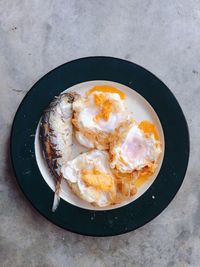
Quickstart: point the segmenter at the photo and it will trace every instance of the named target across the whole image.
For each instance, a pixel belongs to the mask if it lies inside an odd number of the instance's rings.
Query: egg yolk
[[[99,190],[104,191],[112,191],[114,184],[114,179],[112,175],[107,174],[103,173],[98,170],[94,169],[90,170],[83,170],[82,173],[82,179],[85,183],[87,186],[91,186],[94,187]]]
[[[139,124],[139,128],[142,130],[144,131],[142,132],[149,134],[153,134],[156,140],[159,140],[159,135],[157,130],[155,126],[155,125],[148,121],[143,121]]]
[[[112,86],[106,85],[97,85],[99,86],[95,86],[88,91],[89,95],[90,94],[96,91],[100,92],[111,93],[115,93],[119,94],[119,95],[121,99],[125,99],[126,97],[125,93],[124,93],[118,89]]]
[[[100,107],[100,112],[96,115],[95,119],[97,120],[95,121],[99,121],[101,118],[105,120],[108,120],[111,112],[115,109],[114,108],[112,101],[108,99],[105,98],[107,97],[103,94],[94,94],[94,101],[97,106]]]

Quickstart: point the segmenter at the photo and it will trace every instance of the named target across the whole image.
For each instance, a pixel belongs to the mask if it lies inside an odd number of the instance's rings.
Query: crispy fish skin
[[[52,211],[55,211],[58,206],[60,198],[59,196],[61,180],[62,180],[61,166],[67,162],[70,158],[71,154],[72,138],[72,125],[71,121],[72,117],[72,103],[78,98],[78,94],[74,92],[70,92],[68,93],[64,93],[55,98],[44,112],[41,119],[40,128],[40,140],[46,161],[51,172],[54,176],[56,181],[56,185],[53,205],[52,207]]]

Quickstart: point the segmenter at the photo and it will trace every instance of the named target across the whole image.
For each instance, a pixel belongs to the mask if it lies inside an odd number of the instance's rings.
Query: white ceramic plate
[[[99,85],[110,85],[115,87],[124,92],[126,96],[125,104],[132,113],[135,120],[139,122],[143,120],[148,120],[155,124],[158,130],[160,138],[162,145],[162,152],[157,170],[144,184],[140,186],[138,190],[136,195],[120,204],[110,206],[101,208],[99,207],[95,207],[89,203],[81,199],[74,194],[68,186],[67,182],[63,179],[61,184],[61,188],[60,197],[64,200],[72,204],[81,208],[93,210],[108,210],[118,208],[130,203],[140,197],[152,184],[156,178],[161,166],[163,160],[165,143],[164,140],[164,136],[161,124],[158,117],[156,113],[149,103],[139,94],[135,91],[126,86],[119,83],[108,81],[100,81],[96,80],[77,84],[67,89],[67,91],[74,91],[82,95],[87,91],[94,86]],[[44,179],[50,188],[55,192],[55,180],[50,172],[46,162],[43,155],[39,139],[39,123],[38,125],[35,137],[35,151],[37,163],[41,173]],[[74,144],[73,149],[72,158],[74,158],[82,152],[88,151],[87,149],[80,145],[74,139]]]

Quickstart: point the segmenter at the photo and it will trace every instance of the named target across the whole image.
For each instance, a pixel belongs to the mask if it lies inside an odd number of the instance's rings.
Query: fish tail
[[[60,189],[60,183],[59,180],[56,184],[55,192],[54,197],[52,208],[52,212],[55,212],[59,204],[60,200],[60,195],[59,197]]]

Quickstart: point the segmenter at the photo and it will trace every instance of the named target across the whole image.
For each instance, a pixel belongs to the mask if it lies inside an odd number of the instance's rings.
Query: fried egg
[[[110,148],[111,161],[110,166],[114,169],[120,173],[131,173],[136,172],[141,174],[147,172],[152,173],[156,170],[158,160],[161,152],[161,145],[159,140],[159,136],[155,126],[151,123],[147,121],[144,121],[138,124],[133,120],[128,120],[120,125],[114,133]]]
[[[116,88],[109,86],[105,85],[103,86],[96,86],[91,89],[86,93],[84,97],[80,98],[73,103],[74,116],[72,120],[74,126],[76,130],[75,133],[76,138],[80,144],[88,148],[107,149],[109,148],[110,136],[113,132],[121,123],[129,118],[130,114],[127,110],[124,104],[125,94]]]
[[[63,176],[67,181],[73,192],[82,199],[88,202],[100,207],[104,207],[113,204],[115,200],[116,194],[116,189],[115,178],[113,175],[109,165],[109,156],[107,152],[103,151],[95,150],[91,150],[91,151],[81,154],[73,160],[67,162],[61,169]]]

